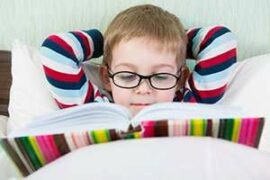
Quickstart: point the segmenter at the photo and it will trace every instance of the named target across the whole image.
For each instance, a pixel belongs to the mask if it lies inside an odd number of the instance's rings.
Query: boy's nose
[[[152,91],[153,90],[151,86],[149,81],[146,79],[142,79],[142,80],[139,85],[139,86],[135,88],[135,92],[138,94],[150,94]]]

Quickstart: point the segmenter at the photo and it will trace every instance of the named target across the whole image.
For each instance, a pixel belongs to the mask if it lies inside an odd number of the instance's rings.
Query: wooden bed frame
[[[4,115],[8,116],[8,114],[9,94],[11,82],[11,53],[10,51],[6,51],[0,50],[0,115]]]

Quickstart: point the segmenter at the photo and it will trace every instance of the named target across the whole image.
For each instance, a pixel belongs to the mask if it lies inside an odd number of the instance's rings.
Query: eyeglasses
[[[166,90],[174,88],[177,84],[178,80],[180,79],[180,75],[178,76],[173,74],[167,73],[158,73],[146,76],[141,75],[133,72],[125,71],[121,71],[114,73],[113,73],[110,71],[108,71],[109,77],[112,78],[114,84],[120,88],[131,89],[139,86],[142,80],[143,79],[147,79],[152,87],[155,89],[160,90]]]

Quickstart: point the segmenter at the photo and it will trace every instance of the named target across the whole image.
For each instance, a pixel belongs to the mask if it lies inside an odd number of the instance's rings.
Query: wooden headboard
[[[0,54],[0,115],[4,115],[8,116],[8,114],[9,94],[11,82],[11,52],[9,51],[2,51],[1,49]]]

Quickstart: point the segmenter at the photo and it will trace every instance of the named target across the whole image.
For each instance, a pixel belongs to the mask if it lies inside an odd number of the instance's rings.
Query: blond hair
[[[179,19],[174,15],[166,11],[159,7],[152,5],[139,5],[127,9],[119,13],[113,20],[110,24],[104,36],[104,55],[103,64],[110,65],[112,58],[112,54],[113,48],[117,45],[123,40],[127,41],[133,38],[138,37],[145,37],[159,42],[162,47],[167,49],[172,52],[176,54],[176,59],[179,63],[183,63],[185,58],[186,51],[186,47],[187,39],[185,31]]]

